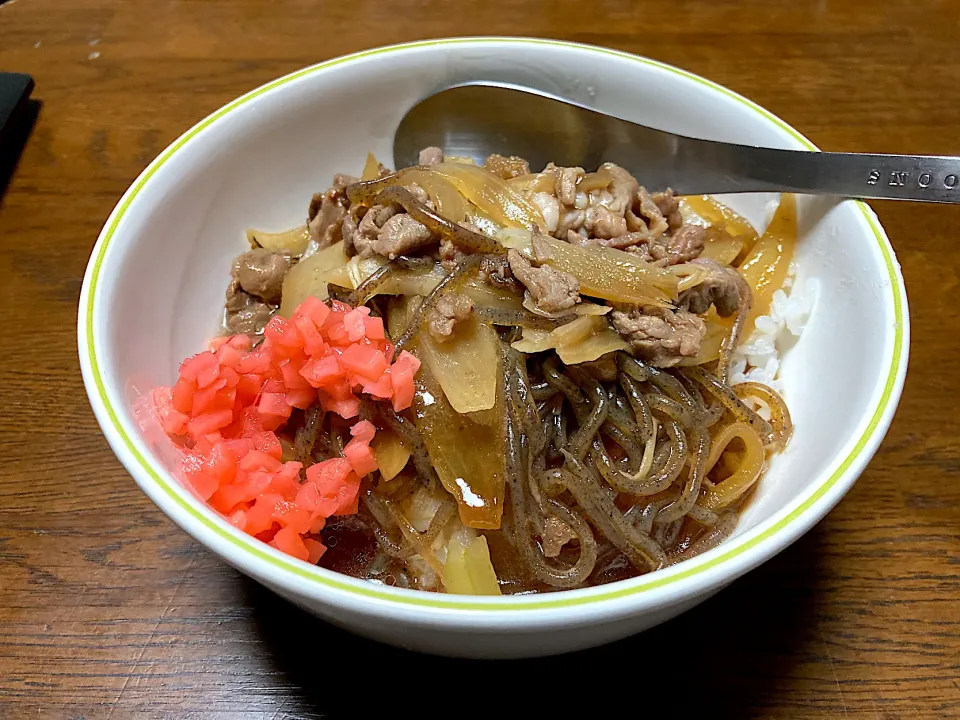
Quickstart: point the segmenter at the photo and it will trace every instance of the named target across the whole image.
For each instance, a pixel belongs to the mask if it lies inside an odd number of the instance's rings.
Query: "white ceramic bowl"
[[[890,245],[874,215],[863,203],[802,199],[800,210],[799,278],[820,278],[819,300],[805,333],[783,361],[782,374],[797,430],[787,452],[774,460],[734,537],[716,549],[670,569],[598,588],[522,597],[480,598],[424,593],[374,585],[299,562],[234,529],[182,488],[172,473],[176,461],[165,444],[141,429],[135,417],[137,398],[155,386],[172,382],[179,360],[201,349],[215,330],[232,258],[245,248],[244,228],[283,229],[303,221],[311,193],[326,188],[334,171],[358,172],[368,151],[390,162],[393,130],[408,106],[447,84],[478,79],[527,85],[653,126],[699,137],[786,148],[815,149],[802,135],[763,109],[711,81],[654,61],[606,49],[534,39],[450,39],[376,49],[322,63],[269,83],[220,109],[174,142],[138,178],[109,217],[86,270],[79,310],[79,352],[84,379],[94,411],[112,448],[148,496],[176,523],[227,562],[311,613],[366,636],[408,648],[455,656],[516,657],[551,654],[597,645],[641,631],[692,607],[786,547],[822,518],[848,491],[881,442],[899,399],[907,363],[908,319],[904,285]],[[727,200],[756,223],[763,223],[768,196],[738,196]]]

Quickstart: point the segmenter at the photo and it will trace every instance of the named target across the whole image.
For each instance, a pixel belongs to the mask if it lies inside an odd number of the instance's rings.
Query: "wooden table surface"
[[[483,706],[523,682],[529,689],[500,712],[539,709],[548,697],[614,707],[626,697],[640,710],[654,697],[671,699],[683,718],[702,708],[716,716],[782,718],[960,718],[960,388],[958,288],[960,208],[875,202],[903,266],[912,308],[912,365],[899,411],[884,445],[853,491],[825,521],[785,552],[699,608],[642,636],[579,655],[511,665],[437,660],[381,647],[315,621],[216,560],[159,513],[122,469],[99,432],[82,387],[76,355],[75,318],[82,273],[99,230],[121,194],[152,157],[194,122],[246,90],[304,65],[376,45],[457,34],[521,34],[595,43],[650,56],[712,78],[761,103],[825,148],[836,150],[960,154],[960,5],[946,0],[747,1],[513,0],[465,5],[429,0],[356,0],[351,3],[266,0],[12,0],[0,4],[0,69],[33,73],[42,110],[0,204],[0,296],[10,343],[0,377],[0,718],[304,718],[385,712],[403,699],[427,716]],[[467,692],[462,706],[438,702],[435,689]]]

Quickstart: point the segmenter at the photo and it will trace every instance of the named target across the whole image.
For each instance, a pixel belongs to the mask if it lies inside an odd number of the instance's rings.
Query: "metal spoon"
[[[421,147],[440,146],[447,155],[467,156],[480,162],[491,153],[524,157],[537,169],[552,161],[561,166],[579,166],[591,171],[607,160],[622,165],[650,190],[671,188],[678,194],[702,194],[756,192],[790,192],[860,198],[892,199],[947,203],[960,203],[960,158],[945,156],[915,156],[818,152],[770,149],[691,138],[652,128],[607,115],[560,98],[526,88],[490,83],[472,83],[443,90],[421,101],[404,115],[394,137],[394,159],[398,167],[417,164]]]

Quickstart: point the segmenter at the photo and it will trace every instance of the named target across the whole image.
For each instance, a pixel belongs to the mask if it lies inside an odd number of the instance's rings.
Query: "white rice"
[[[782,395],[785,391],[780,375],[781,355],[794,344],[804,329],[814,307],[818,291],[818,282],[814,279],[808,279],[802,283],[795,283],[796,265],[791,263],[783,288],[774,293],[769,314],[757,317],[754,331],[734,352],[731,364],[730,381],[733,385],[744,382],[757,382],[770,386]]]

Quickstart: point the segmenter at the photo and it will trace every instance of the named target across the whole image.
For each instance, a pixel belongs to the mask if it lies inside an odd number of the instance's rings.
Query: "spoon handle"
[[[835,195],[854,198],[907,200],[942,203],[960,203],[960,157],[811,152],[752,147],[700,140],[688,145],[684,142],[678,145],[677,169],[684,167],[686,161],[699,167],[700,177],[690,182],[704,186],[704,193],[769,191]],[[701,192],[687,188],[674,188],[679,192]]]

